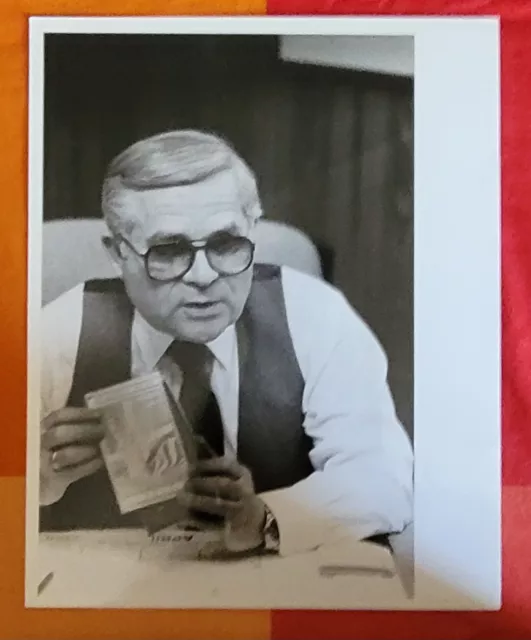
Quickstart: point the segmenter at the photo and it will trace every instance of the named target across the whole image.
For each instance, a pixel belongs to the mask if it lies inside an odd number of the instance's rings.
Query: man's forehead
[[[223,228],[239,228],[242,232],[246,222],[233,180],[220,179],[216,176],[200,183],[135,192],[133,196],[135,219],[130,239],[142,248],[153,240],[179,234],[187,235],[195,239],[201,239]]]
[[[169,215],[160,215],[148,219],[142,227],[136,229],[135,238],[138,242],[153,244],[178,235],[184,235],[193,240],[204,240],[209,236],[219,231],[224,230],[234,233],[246,233],[246,219],[242,213],[231,211],[213,213],[208,216],[199,216],[193,219],[187,216]]]
[[[239,209],[239,201],[235,183],[231,173],[223,172],[198,183],[146,190],[138,193],[141,218],[161,215],[163,216],[172,215],[185,216],[218,211],[222,209],[235,210]]]

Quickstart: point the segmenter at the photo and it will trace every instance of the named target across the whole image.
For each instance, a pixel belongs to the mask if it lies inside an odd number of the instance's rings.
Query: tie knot
[[[168,349],[168,353],[173,360],[180,368],[184,374],[208,374],[213,358],[212,353],[204,343],[194,343],[175,340]]]

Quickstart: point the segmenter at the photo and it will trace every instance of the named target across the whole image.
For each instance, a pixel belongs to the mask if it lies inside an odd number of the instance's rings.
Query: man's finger
[[[44,420],[44,424],[46,428],[65,423],[79,423],[100,422],[103,417],[102,411],[97,409],[91,409],[82,407],[78,408],[74,407],[65,407],[49,414]]]
[[[237,503],[219,498],[193,494],[189,494],[187,498],[187,505],[189,509],[196,511],[219,516],[227,516],[232,515],[240,510],[241,506]]]
[[[76,467],[71,468],[68,472],[71,476],[73,480],[77,480],[87,476],[91,475],[99,470],[104,467],[104,463],[103,458],[99,457],[87,462],[82,464]]]
[[[51,463],[52,461],[52,468],[56,471],[60,471],[81,465],[100,457],[100,451],[94,446],[83,445],[81,446],[71,446],[56,450],[52,454]]]
[[[225,475],[237,480],[243,476],[245,472],[245,468],[236,461],[223,458],[210,458],[212,459],[198,460],[191,471],[191,476],[220,475]]]
[[[60,424],[51,427],[42,434],[42,445],[47,449],[54,449],[69,445],[97,444],[105,436],[105,430],[103,425],[96,422],[87,422],[89,423]]]
[[[200,495],[214,497],[218,496],[223,499],[236,502],[240,501],[244,497],[240,486],[238,482],[226,476],[209,476],[205,477],[195,477],[190,479],[187,484],[187,489],[192,493]]]

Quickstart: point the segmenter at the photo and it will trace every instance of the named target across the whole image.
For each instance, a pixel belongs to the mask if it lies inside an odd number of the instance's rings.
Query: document
[[[183,487],[188,477],[191,453],[182,430],[178,429],[162,376],[158,373],[152,373],[117,385],[86,394],[85,400],[88,407],[103,410],[106,429],[106,434],[101,444],[101,449],[121,513],[127,513],[173,499]]]

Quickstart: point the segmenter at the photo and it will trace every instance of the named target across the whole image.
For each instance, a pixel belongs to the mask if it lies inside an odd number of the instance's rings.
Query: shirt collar
[[[135,312],[133,322],[133,338],[136,342],[140,350],[145,365],[150,369],[155,368],[158,363],[174,339],[174,337],[166,333],[160,331],[151,326],[140,313]],[[230,366],[235,342],[235,329],[234,325],[230,325],[216,338],[206,344],[216,360],[219,362],[224,369],[228,370]]]

